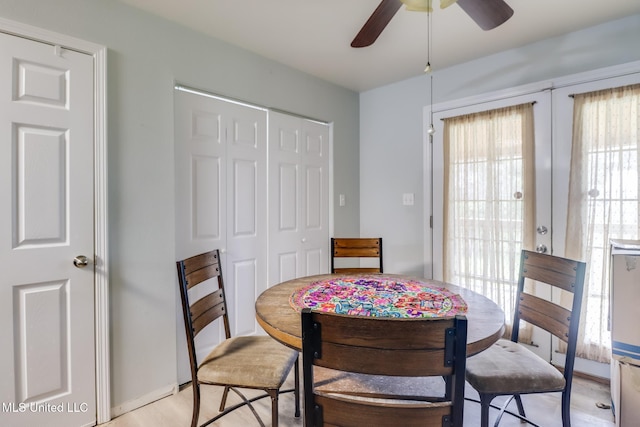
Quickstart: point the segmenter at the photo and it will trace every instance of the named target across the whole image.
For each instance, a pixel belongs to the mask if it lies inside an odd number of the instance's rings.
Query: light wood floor
[[[191,387],[187,387],[178,393],[123,415],[99,427],[186,427],[190,425],[192,406]],[[608,427],[615,426],[611,410],[597,408],[596,403],[610,404],[610,396],[608,386],[580,378],[574,378],[572,397],[572,426],[577,427]],[[560,403],[560,394],[522,396],[528,416],[542,427],[552,427],[561,426]],[[221,387],[202,387],[202,405],[200,423],[216,414],[220,399]],[[244,427],[259,426],[249,409],[245,407],[229,414],[211,425],[216,426],[240,426]],[[290,393],[280,396],[280,427],[303,426],[302,418],[294,418],[294,396]],[[479,404],[471,402],[465,402],[464,427],[479,427]],[[267,426],[270,426],[270,399],[264,399],[255,403],[255,407]],[[517,419],[506,414],[499,425],[504,427],[525,426]],[[468,386],[466,392],[468,398],[477,398],[477,393]],[[228,405],[240,400],[230,392]],[[292,373],[286,387],[293,384]],[[492,410],[490,421],[497,415]],[[502,400],[498,398],[493,402],[501,404]],[[254,395],[248,390],[247,396]]]

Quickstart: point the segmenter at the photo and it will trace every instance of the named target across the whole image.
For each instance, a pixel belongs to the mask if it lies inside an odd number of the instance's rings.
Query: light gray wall
[[[346,193],[351,203],[335,212],[335,231],[339,234],[357,234],[359,227],[359,190],[357,173],[359,160],[358,94],[322,81],[211,38],[205,37],[111,0],[0,0],[0,16],[6,18],[108,46],[108,118],[110,265],[112,406],[121,405],[174,384],[176,380],[176,286],[174,243],[173,81],[265,106],[281,109],[334,123],[334,194]]]
[[[429,225],[423,206],[423,133],[422,110],[429,102],[429,82],[425,75],[360,93],[360,129],[361,235],[383,236],[385,272],[422,275],[424,270],[424,227]],[[609,66],[640,60],[640,14],[486,57],[467,63],[434,72],[433,103],[459,99]],[[402,193],[415,193],[415,206],[402,206]]]

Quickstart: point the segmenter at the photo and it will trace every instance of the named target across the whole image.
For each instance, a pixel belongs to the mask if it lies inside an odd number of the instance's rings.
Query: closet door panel
[[[221,225],[222,219],[220,213],[222,204],[221,197],[224,193],[220,188],[222,169],[221,160],[219,157],[207,156],[192,156],[191,161],[192,178],[191,185],[191,197],[189,201],[193,215],[191,231],[191,239],[195,241],[201,241],[205,242],[213,240],[221,241],[223,239]]]
[[[270,196],[269,211],[270,215],[269,268],[269,284],[272,285],[301,276],[303,261],[300,256],[302,215],[300,196],[303,177],[300,164],[302,143],[299,118],[275,112],[269,112],[269,147],[270,155],[269,174],[270,182],[269,186]]]
[[[280,163],[276,166],[278,170],[279,185],[277,189],[276,202],[278,206],[278,228],[280,232],[296,232],[298,229],[297,195],[298,179],[298,168],[295,164],[287,163]]]
[[[300,195],[305,202],[303,208],[304,221],[303,242],[301,249],[305,260],[304,275],[310,275],[328,273],[329,269],[329,167],[330,163],[329,156],[329,141],[330,129],[328,125],[303,119],[302,123],[303,145],[303,152],[301,164],[305,171],[304,193]]]
[[[229,104],[227,108],[227,189],[226,205],[228,222],[225,268],[224,273],[229,309],[233,316],[231,320],[232,335],[251,335],[260,331],[255,318],[254,304],[258,295],[267,288],[267,218],[265,214],[267,207],[267,188],[266,184],[267,168],[267,142],[266,111],[236,104]]]
[[[175,176],[175,230],[176,260],[185,258],[217,248],[223,249],[226,245],[226,210],[224,209],[226,196],[226,156],[224,118],[224,104],[197,94],[175,91],[174,96],[174,154]],[[189,360],[187,352],[182,311],[176,283],[176,310],[178,380],[180,384],[190,380]],[[200,337],[205,348],[211,349],[224,338],[222,328],[216,327],[203,332]],[[199,354],[200,358],[207,354]]]
[[[232,103],[207,95],[176,90],[174,99],[176,230],[176,259],[181,259],[214,249],[220,249],[232,331],[233,335],[258,333],[259,328],[255,319],[254,305],[256,297],[266,288],[267,274],[266,164],[266,111]],[[181,307],[176,291],[178,344],[178,382],[183,383],[190,379]],[[203,332],[199,338],[204,344],[203,355],[224,339],[222,324]]]
[[[269,244],[270,262],[269,278],[272,285],[298,277],[319,274],[328,272],[329,222],[329,139],[330,129],[328,125],[280,113],[269,112],[270,142],[270,215],[271,219]]]
[[[223,121],[223,106],[211,99],[194,94],[176,91],[174,100],[175,106],[174,120],[175,172],[176,258],[181,259],[215,248],[223,248],[226,244],[226,213],[224,209],[226,193],[225,133]]]

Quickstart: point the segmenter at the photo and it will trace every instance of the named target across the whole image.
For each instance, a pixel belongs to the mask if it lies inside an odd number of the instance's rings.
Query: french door
[[[445,175],[445,133],[444,119],[531,103],[533,112],[535,183],[535,212],[531,215],[515,215],[514,213],[522,202],[524,189],[519,186],[522,182],[505,176],[490,177],[476,173],[472,178],[477,186],[498,187],[502,199],[497,205],[501,206],[498,214],[493,213],[496,229],[517,228],[522,229],[522,233],[505,233],[497,238],[490,232],[483,238],[488,246],[522,247],[524,234],[527,230],[535,236],[532,246],[543,252],[552,253],[551,200],[552,189],[551,172],[551,132],[550,107],[551,97],[549,91],[530,94],[463,107],[434,112],[434,127],[436,131],[432,141],[433,233],[432,239],[433,267],[433,278],[440,280],[446,279],[444,262],[453,264],[461,260],[453,259],[445,260],[445,239],[451,240],[444,236],[445,222],[445,187],[443,183],[448,179]],[[464,272],[468,276],[447,281],[459,280],[461,284],[479,279],[490,282],[504,280],[500,271],[494,277],[477,277],[481,275],[486,275],[488,270],[480,266],[490,257],[501,256],[494,253],[485,253],[475,247],[473,242],[469,242],[470,246],[448,257],[465,257],[471,266]],[[532,337],[533,351],[546,358],[550,358],[551,346],[549,335],[542,331],[534,331]],[[482,208],[471,207],[464,218],[453,218],[452,221],[468,221],[472,224],[483,220],[488,214]],[[466,161],[470,168],[486,161],[484,148],[473,149],[474,136],[471,135],[472,147],[470,156]],[[514,287],[518,268],[518,256],[510,260],[506,257],[498,262],[513,273],[505,275],[513,277]],[[507,298],[503,303],[508,322],[513,317],[511,300]],[[496,154],[494,161],[499,163],[507,160]],[[511,144],[520,145],[523,141],[509,141],[507,145]],[[463,181],[453,185],[464,186],[467,184]],[[518,162],[517,156],[508,163]],[[549,292],[542,288],[537,293]],[[483,142],[491,146],[492,140]],[[514,167],[520,171],[523,165]],[[493,184],[485,181],[494,180]],[[524,197],[532,196],[525,193]]]
[[[431,274],[437,279],[443,279],[443,260],[442,256],[443,238],[443,220],[442,207],[444,202],[443,185],[443,118],[500,108],[525,102],[534,102],[536,174],[536,210],[535,221],[524,226],[535,228],[535,246],[555,255],[565,256],[566,227],[568,215],[569,179],[570,174],[573,118],[573,94],[588,92],[640,83],[640,74],[637,67],[624,67],[623,72],[605,70],[588,77],[580,76],[581,81],[592,80],[585,83],[575,83],[575,76],[556,82],[554,89],[505,99],[478,103],[464,107],[435,107],[433,122],[436,131],[425,153],[425,170],[432,170],[425,176],[425,189],[433,193],[424,197],[428,201],[424,211],[433,213],[432,228],[428,228],[425,238],[427,242],[425,252],[432,263],[426,262],[425,276]],[[532,350],[561,367],[564,363],[564,354],[558,350],[556,339],[552,342],[549,335],[541,331],[534,331]],[[609,377],[609,365],[576,358],[576,370],[603,377]],[[608,262],[607,259],[595,259],[590,264]],[[599,258],[606,258],[606,248],[600,248],[605,255]],[[588,298],[602,298],[598,295],[589,295]],[[554,300],[559,300],[560,295],[553,295]],[[545,292],[543,287],[536,292]],[[614,77],[616,73],[623,76]]]
[[[553,141],[553,159],[554,181],[568,184],[560,186],[554,186],[553,207],[553,223],[559,225],[554,232],[554,252],[561,255],[565,253],[565,243],[567,238],[565,224],[570,213],[568,208],[570,164],[574,106],[574,94],[586,93],[640,83],[640,74],[636,71],[623,76],[598,79],[590,82],[570,85],[554,90],[552,98],[553,108]],[[586,292],[588,298],[583,304],[582,321],[588,325],[585,329],[585,341],[611,344],[607,325],[608,309],[603,314],[598,307],[608,306],[608,295],[596,291]],[[610,261],[608,253],[608,244],[591,248],[592,259],[587,259],[587,280],[598,280],[604,271],[608,271],[606,264]],[[609,365],[578,358],[574,369],[603,377],[609,376]],[[552,351],[552,362],[564,365],[564,353],[556,351]],[[612,161],[602,165],[604,169],[617,168],[622,172],[625,166],[619,165]],[[618,212],[623,219],[625,215],[637,216],[637,210],[632,207],[626,212]],[[625,183],[623,179],[618,185],[632,189],[634,182]],[[558,343],[553,342],[553,349],[557,349]]]

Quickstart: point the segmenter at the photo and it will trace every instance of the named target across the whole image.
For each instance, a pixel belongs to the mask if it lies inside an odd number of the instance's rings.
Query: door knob
[[[536,248],[536,252],[540,253],[544,253],[543,254],[547,252],[547,246],[543,244],[538,244]]]
[[[89,262],[88,258],[83,255],[79,255],[74,258],[73,263],[75,267],[79,268],[83,268],[87,266]]]

